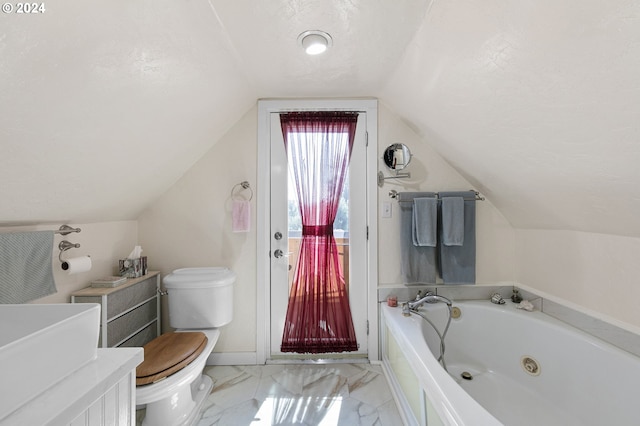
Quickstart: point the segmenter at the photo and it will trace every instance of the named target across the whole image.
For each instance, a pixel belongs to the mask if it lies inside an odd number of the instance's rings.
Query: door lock
[[[281,240],[283,236],[281,232],[277,232],[274,234],[274,238],[277,240]]]
[[[284,254],[282,250],[280,249],[276,249],[274,252],[274,256],[275,258],[279,258],[283,256]]]

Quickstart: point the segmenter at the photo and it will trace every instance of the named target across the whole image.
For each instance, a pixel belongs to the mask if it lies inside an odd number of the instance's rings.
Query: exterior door
[[[295,192],[289,173],[288,160],[280,124],[279,113],[270,113],[270,169],[271,173],[270,192],[270,324],[270,359],[300,357],[298,354],[282,353],[280,349],[289,295],[295,270],[301,234],[301,225]],[[358,351],[346,353],[350,356],[366,357],[368,349],[367,286],[367,246],[366,133],[366,113],[360,113],[349,168],[349,173],[334,226],[334,236],[339,247],[339,253],[347,287],[358,347]],[[337,358],[346,354],[321,354],[307,357],[310,358]]]

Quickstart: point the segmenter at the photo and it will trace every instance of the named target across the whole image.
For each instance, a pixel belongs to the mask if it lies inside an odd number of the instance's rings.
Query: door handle
[[[292,253],[290,252],[286,253],[286,254],[280,249],[276,249],[273,253],[273,254],[275,258],[288,257]]]

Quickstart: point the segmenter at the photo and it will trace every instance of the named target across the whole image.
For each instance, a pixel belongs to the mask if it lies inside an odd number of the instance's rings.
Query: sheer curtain
[[[281,348],[281,352],[318,353],[356,351],[357,345],[343,272],[339,260],[336,242],[333,236],[333,225],[348,168],[357,122],[357,112],[294,112],[280,115],[286,149],[290,155],[290,169],[294,179],[302,221],[302,237],[299,256],[290,293]]]

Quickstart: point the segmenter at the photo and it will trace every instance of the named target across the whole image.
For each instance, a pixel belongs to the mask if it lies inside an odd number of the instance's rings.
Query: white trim
[[[270,196],[270,130],[270,109],[273,107],[258,100],[258,125],[257,150],[258,154],[257,175],[257,202],[256,247],[257,251],[256,260],[257,282],[256,297],[257,302],[256,311],[256,333],[257,337],[256,346],[256,358],[257,364],[265,364],[267,355],[267,337],[269,333],[269,322],[264,320],[270,316],[270,299],[268,285],[270,281],[269,260],[270,234],[270,224],[269,207],[271,203]]]
[[[314,110],[339,110],[362,111],[367,113],[368,148],[367,153],[367,217],[369,229],[369,238],[367,248],[368,269],[367,276],[368,291],[367,298],[367,314],[369,322],[368,355],[370,361],[379,361],[377,302],[377,283],[378,279],[377,266],[377,145],[378,99],[362,99],[271,99],[258,101],[258,128],[257,201],[257,299],[256,316],[257,322],[256,363],[261,365],[266,362],[269,351],[269,323],[270,309],[269,266],[270,228],[269,208],[270,204],[270,175],[269,171],[270,157],[270,114],[274,112]]]
[[[379,339],[379,324],[377,295],[378,285],[378,191],[377,182],[378,160],[378,114],[377,101],[367,112],[367,138],[368,142],[366,171],[367,175],[367,220],[369,229],[367,250],[368,266],[368,295],[367,306],[369,326],[368,347],[370,361],[380,361]]]

